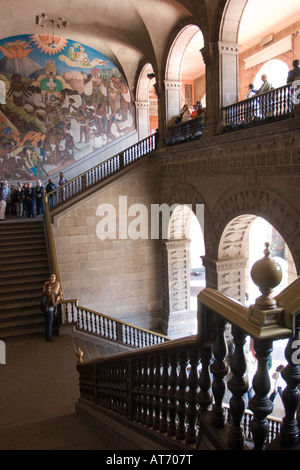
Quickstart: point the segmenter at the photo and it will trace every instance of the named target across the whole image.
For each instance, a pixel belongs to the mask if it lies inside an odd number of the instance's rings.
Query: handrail
[[[57,259],[55,245],[54,240],[51,223],[49,207],[48,202],[46,203],[48,204],[44,204],[44,216],[43,220],[44,226],[44,230],[46,235],[46,239],[49,258],[52,274],[53,272],[56,276],[57,281],[61,284],[61,282],[58,262]],[[47,201],[47,198],[45,198],[45,201]]]
[[[147,156],[157,148],[157,132],[148,137],[93,167],[50,192],[44,194],[44,202],[45,206],[50,206],[50,211],[63,204],[93,187],[100,182],[115,174],[119,171],[135,162],[143,157]]]
[[[282,117],[287,115],[293,111],[294,107],[294,99],[295,89],[291,83],[263,93],[227,106],[223,108],[225,126],[235,126],[242,124],[256,123],[271,117]]]
[[[171,339],[165,335],[143,328],[131,324],[79,305],[77,299],[68,299],[60,301],[60,306],[64,306],[62,316],[62,325],[75,324],[77,330],[94,335],[98,338],[105,338],[113,342],[135,348],[139,348],[163,343]]]
[[[290,337],[292,334],[292,328],[283,324],[269,324],[266,317],[267,317],[268,313],[273,316],[275,312],[265,312],[265,316],[259,320],[253,317],[252,310],[233,299],[227,297],[221,293],[211,288],[205,288],[198,294],[198,300],[200,304],[200,308],[205,308],[206,311],[213,311],[221,316],[227,321],[235,325],[252,337],[263,340],[276,340]],[[201,324],[203,325],[199,332],[203,342],[205,342],[207,338],[203,330],[209,330],[209,324],[213,321],[209,318],[209,312],[206,317],[204,310],[201,314]],[[290,323],[287,319],[287,323],[290,324]]]

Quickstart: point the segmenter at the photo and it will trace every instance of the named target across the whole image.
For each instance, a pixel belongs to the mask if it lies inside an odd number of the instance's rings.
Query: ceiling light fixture
[[[57,45],[54,41],[54,20],[51,20],[52,24],[52,40],[48,45],[50,48],[55,49],[58,47],[58,43]]]

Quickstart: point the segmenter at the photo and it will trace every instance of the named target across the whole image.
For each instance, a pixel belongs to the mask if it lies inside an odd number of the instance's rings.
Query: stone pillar
[[[137,101],[135,102],[136,110],[136,117],[137,125],[138,137],[139,141],[143,140],[143,139],[148,137],[150,133],[149,128],[149,101]]]
[[[212,260],[204,256],[203,258],[203,265],[206,271],[206,286],[212,288],[216,289],[223,294],[236,300],[242,303],[245,303],[245,276],[248,260],[247,258]]]
[[[226,106],[230,105],[238,101],[238,61],[239,45],[234,43],[224,42],[219,42],[219,56],[220,70],[219,68],[220,78],[219,82],[220,84],[220,105],[221,109]]]
[[[174,124],[174,118],[179,114],[180,108],[180,104],[181,88],[182,82],[173,80],[165,80],[165,90],[166,112],[166,120],[167,126]]]
[[[223,120],[223,114],[222,109],[226,106],[235,103],[238,99],[238,61],[239,45],[232,43],[218,42],[220,43],[209,43],[204,46],[201,51],[206,68],[206,93],[207,97],[206,102],[207,103],[204,134],[208,135],[214,135],[218,130]]]
[[[206,78],[206,105],[205,124],[204,133],[209,136],[214,135],[216,130],[216,126],[220,119],[221,113],[220,115],[219,87],[220,89],[219,80],[219,55],[218,48],[216,43],[208,43],[200,50],[205,64]]]
[[[173,338],[185,336],[195,333],[195,326],[194,321],[195,317],[195,313],[190,310],[190,240],[183,239],[181,240],[171,240],[162,242],[162,256],[163,278],[163,300],[162,329],[165,334]]]

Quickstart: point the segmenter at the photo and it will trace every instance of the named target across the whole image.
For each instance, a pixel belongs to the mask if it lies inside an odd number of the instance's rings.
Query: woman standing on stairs
[[[51,292],[51,288],[49,285],[47,292],[47,301],[48,305],[47,309],[45,313],[45,340],[49,342],[54,341],[52,337],[52,331],[54,318],[55,308],[56,307],[59,300],[59,296]]]
[[[43,291],[43,295],[47,295],[47,308],[45,312],[45,341],[53,341],[52,334],[53,323],[54,321],[55,309],[58,303],[61,298],[61,294],[60,283],[56,279],[56,274],[51,274],[48,281],[44,284]]]

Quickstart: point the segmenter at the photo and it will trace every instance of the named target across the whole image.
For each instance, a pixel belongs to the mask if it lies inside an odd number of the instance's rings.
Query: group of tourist
[[[46,186],[38,179],[35,185],[30,182],[13,184],[9,185],[6,179],[0,182],[0,220],[3,221],[7,217],[28,217],[30,218],[43,216],[45,211],[44,204],[44,192],[49,193],[57,188],[50,178]],[[58,184],[60,186],[66,182],[62,172],[61,174],[60,172]]]
[[[197,101],[193,106],[189,106],[186,104],[183,106],[179,114],[176,118],[175,120],[175,124],[179,124],[191,119],[193,119],[197,117],[201,117],[203,122],[204,121],[205,111],[202,106],[202,105],[201,101]]]
[[[262,83],[261,87],[257,90],[254,89],[254,84],[252,83],[248,85],[248,90],[247,97],[245,98],[250,98],[256,95],[258,95],[268,91],[272,90],[273,88],[272,84],[268,81],[268,78],[266,74],[263,74],[261,78],[262,82]],[[300,60],[296,59],[293,62],[293,67],[288,73],[287,80],[287,84],[294,82],[296,80],[300,80],[300,70],[299,61]]]

